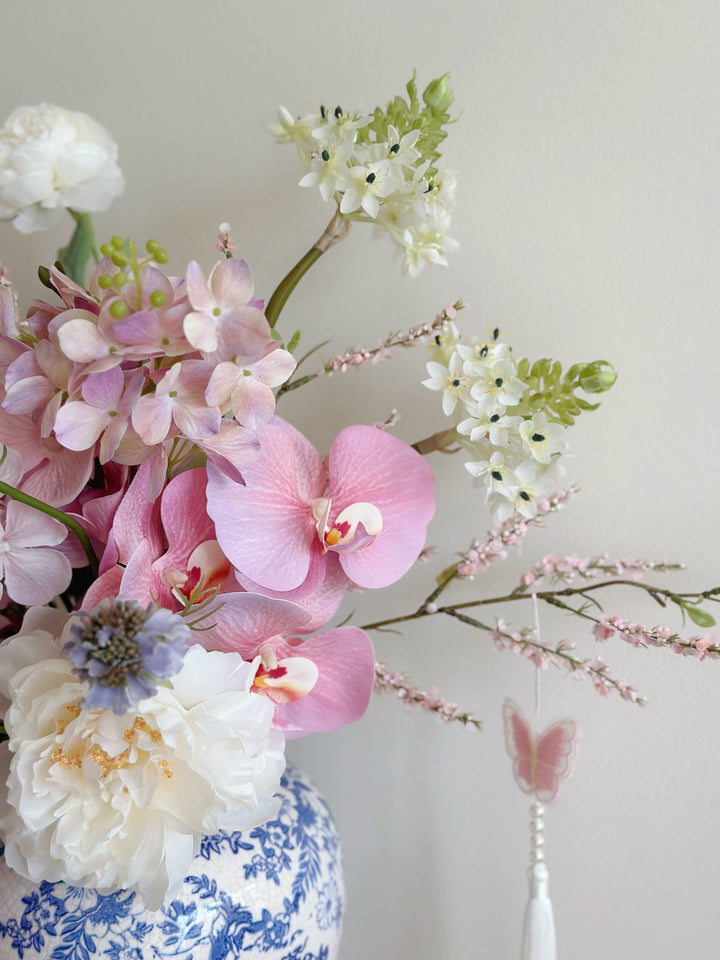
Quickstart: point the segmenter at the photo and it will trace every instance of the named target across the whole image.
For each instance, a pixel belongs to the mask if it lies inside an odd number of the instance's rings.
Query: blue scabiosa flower
[[[63,646],[63,652],[73,664],[73,672],[91,685],[80,706],[90,709],[111,709],[117,714],[125,714],[136,702],[156,695],[158,682],[167,680],[180,670],[191,634],[190,628],[181,616],[151,603],[146,608],[136,602],[120,598],[107,598],[90,612],[81,611],[73,615],[75,620],[70,629],[71,639]]]

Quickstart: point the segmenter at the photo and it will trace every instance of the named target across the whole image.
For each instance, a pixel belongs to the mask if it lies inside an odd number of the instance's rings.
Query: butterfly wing
[[[556,796],[562,781],[571,776],[581,734],[581,728],[575,720],[565,719],[553,724],[542,733],[538,739],[535,748],[534,793],[541,803],[551,802]]]
[[[513,761],[513,773],[520,789],[527,794],[534,793],[534,760],[535,746],[533,734],[527,721],[518,707],[509,697],[503,705],[503,714],[506,748],[508,753]]]

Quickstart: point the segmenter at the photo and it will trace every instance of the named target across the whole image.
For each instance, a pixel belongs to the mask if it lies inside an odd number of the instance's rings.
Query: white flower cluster
[[[402,136],[395,125],[389,124],[386,139],[378,139],[372,130],[359,139],[358,132],[372,123],[373,116],[345,111],[339,106],[296,119],[284,108],[280,107],[278,123],[271,128],[279,143],[295,143],[301,163],[308,171],[299,182],[302,187],[317,186],[324,200],[335,199],[342,215],[352,220],[370,220],[385,230],[404,253],[404,264],[410,275],[417,276],[426,264],[447,265],[447,255],[459,246],[449,235],[451,213],[455,203],[455,176],[446,170],[429,174],[430,160],[423,158],[417,147],[420,129],[411,129]]]
[[[490,342],[461,343],[454,324],[448,324],[445,335],[436,337],[433,343],[434,359],[426,364],[430,378],[422,382],[430,389],[442,392],[443,413],[455,417],[458,442],[473,458],[464,464],[468,472],[484,481],[489,505],[498,521],[502,522],[516,513],[527,519],[535,518],[539,503],[549,495],[564,472],[561,460],[567,449],[564,425],[549,421],[545,411],[531,412],[523,401],[529,386],[517,377],[517,365],[507,344],[498,341],[496,330]]]
[[[117,146],[105,129],[85,114],[43,103],[33,107],[20,107],[11,114],[0,132],[0,220],[13,219],[15,228],[24,233],[45,229],[59,221],[66,207],[80,213],[91,213],[105,211],[123,188],[123,177],[117,165]]]

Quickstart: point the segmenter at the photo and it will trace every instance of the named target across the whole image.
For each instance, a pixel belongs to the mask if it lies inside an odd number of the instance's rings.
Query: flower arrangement
[[[581,658],[569,639],[550,646],[531,628],[478,620],[474,608],[535,597],[590,621],[597,641],[613,638],[706,659],[720,656],[717,640],[603,615],[596,592],[619,583],[634,585],[706,631],[715,622],[701,603],[720,598],[720,588],[682,594],[642,581],[645,573],[672,570],[673,565],[607,558],[545,557],[501,596],[446,602],[445,593],[502,558],[574,494],[561,485],[570,427],[616,379],[607,360],[576,363],[564,373],[558,361],[518,359],[496,329],[486,340],[459,332],[463,301],[448,306],[433,320],[387,336],[377,347],[353,347],[306,373],[317,348],[299,353],[300,332],[286,333],[277,320],[302,275],[357,223],[373,223],[393,241],[410,275],[448,260],[455,181],[439,162],[453,98],[446,75],[370,113],[327,107],[297,119],[283,109],[274,130],[278,141],[295,144],[305,187],[315,187],[334,210],[328,228],[267,299],[256,297],[250,268],[237,254],[229,225],[221,224],[216,246],[221,257],[208,273],[193,260],[180,276],[168,272],[169,253],[153,238],[142,248],[118,235],[96,249],[90,214],[105,209],[122,188],[115,143],[91,118],[46,104],[14,112],[0,134],[0,216],[23,231],[43,229],[68,210],[76,225],[71,241],[39,278],[50,293],[22,312],[10,277],[0,279],[0,495],[0,572],[3,584],[3,642],[0,648],[0,782],[0,833],[8,865],[25,877],[139,892],[151,909],[161,905],[183,879],[204,835],[260,824],[278,809],[274,795],[284,767],[284,738],[336,729],[363,716],[374,688],[469,727],[479,727],[478,719],[376,660],[368,633],[423,617],[444,616],[490,634],[499,649],[509,648],[542,668],[558,666],[632,702],[644,701],[599,658]],[[391,433],[394,423],[347,425],[324,455],[283,416],[282,397],[321,376],[339,375],[415,345],[427,348],[425,387],[440,394],[444,425],[430,437],[410,443]],[[463,451],[466,471],[483,490],[493,529],[437,574],[435,588],[413,609],[361,626],[336,618],[347,591],[387,588],[432,555],[424,540],[435,506],[435,480],[429,457],[436,452]],[[87,261],[97,260],[86,283]]]

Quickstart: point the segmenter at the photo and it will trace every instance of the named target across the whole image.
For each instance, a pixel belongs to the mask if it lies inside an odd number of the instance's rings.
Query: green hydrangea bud
[[[434,80],[427,86],[422,95],[425,103],[434,115],[439,115],[447,113],[454,100],[454,95],[449,85],[448,79],[450,74],[446,73],[439,78]]]

